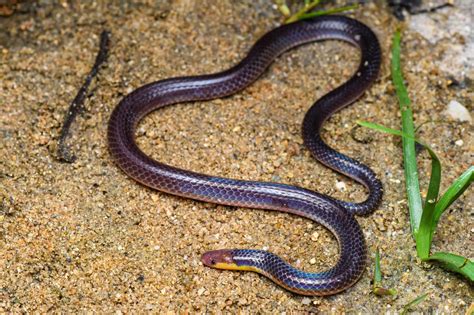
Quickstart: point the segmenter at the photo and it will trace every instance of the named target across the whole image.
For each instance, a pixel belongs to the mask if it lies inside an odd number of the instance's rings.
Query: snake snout
[[[233,264],[234,262],[232,257],[231,250],[226,249],[222,249],[220,250],[216,250],[207,252],[202,255],[201,260],[203,264],[209,267],[218,268],[222,264],[228,265],[229,264]]]

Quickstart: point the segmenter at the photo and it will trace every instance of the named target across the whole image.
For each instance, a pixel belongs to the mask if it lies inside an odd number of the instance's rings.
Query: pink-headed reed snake
[[[108,128],[108,142],[112,158],[125,173],[140,183],[163,192],[187,198],[225,205],[281,211],[305,217],[321,224],[334,234],[339,244],[340,257],[336,265],[324,272],[311,273],[298,270],[277,256],[266,251],[233,249],[217,250],[205,253],[202,257],[203,264],[216,268],[255,271],[264,275],[288,290],[305,295],[331,295],[352,286],[361,276],[365,268],[367,257],[367,251],[362,231],[353,214],[363,215],[371,213],[378,205],[382,196],[382,185],[371,169],[357,161],[342,154],[327,146],[320,137],[320,131],[323,124],[332,114],[357,100],[378,76],[381,60],[381,52],[377,38],[367,26],[353,19],[342,16],[324,16],[279,27],[269,32],[257,41],[245,58],[235,66],[225,71],[209,75],[170,78],[145,85],[124,97],[112,113]],[[159,108],[180,102],[201,101],[224,97],[242,90],[256,80],[281,53],[303,44],[327,39],[343,40],[359,48],[361,53],[359,67],[350,79],[315,102],[305,115],[302,131],[305,146],[318,161],[364,185],[370,191],[367,199],[360,203],[343,201],[303,188],[277,183],[238,180],[211,176],[177,168],[153,160],[139,149],[134,139],[137,125],[144,116]]]

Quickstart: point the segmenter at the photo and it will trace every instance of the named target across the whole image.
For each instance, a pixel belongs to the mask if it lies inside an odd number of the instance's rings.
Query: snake
[[[381,182],[369,167],[329,147],[320,136],[323,123],[337,111],[355,102],[372,84],[377,78],[381,62],[381,50],[376,36],[370,28],[357,20],[341,15],[327,15],[280,26],[263,35],[251,48],[245,57],[229,69],[211,74],[168,78],[144,85],[124,96],[112,112],[109,121],[107,135],[109,152],[116,165],[137,182],[156,190],[181,197],[218,204],[246,208],[280,211],[303,217],[320,224],[334,234],[339,248],[339,257],[335,265],[321,272],[307,272],[296,268],[280,257],[268,251],[248,249],[220,249],[207,252],[200,257],[204,266],[220,269],[253,271],[265,276],[285,289],[300,295],[317,296],[333,295],[354,285],[364,272],[368,255],[363,232],[354,216],[371,214],[378,206],[382,198],[383,188]],[[303,142],[314,158],[326,166],[364,185],[368,191],[366,199],[360,202],[345,201],[301,187],[282,183],[242,180],[213,176],[179,168],[156,161],[142,151],[135,142],[135,135],[138,123],[151,112],[172,104],[203,101],[226,97],[241,91],[259,78],[279,55],[295,47],[312,42],[329,39],[346,42],[360,49],[360,63],[354,74],[344,83],[317,100],[305,114],[302,125]]]

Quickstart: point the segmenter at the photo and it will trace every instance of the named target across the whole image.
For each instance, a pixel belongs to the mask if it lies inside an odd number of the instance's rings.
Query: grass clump
[[[352,4],[340,7],[330,9],[326,10],[320,10],[312,11],[324,1],[320,0],[304,0],[303,6],[296,12],[292,13],[285,0],[274,0],[277,7],[280,12],[285,18],[284,24],[292,23],[300,20],[309,19],[318,16],[337,13],[343,12],[351,10],[358,8],[358,4]]]
[[[430,253],[432,239],[439,221],[443,213],[470,185],[474,179],[474,166],[469,167],[463,174],[456,179],[441,197],[439,197],[439,190],[441,182],[441,163],[435,152],[426,144],[416,138],[411,103],[403,79],[400,63],[400,50],[401,32],[397,31],[394,36],[392,46],[392,59],[391,66],[392,78],[400,106],[402,121],[402,130],[396,130],[372,123],[366,122],[358,122],[360,125],[384,132],[402,137],[403,155],[406,188],[412,233],[416,243],[417,256],[423,261],[437,262],[447,269],[462,275],[471,281],[474,281],[474,264],[470,259],[457,254],[442,252]],[[422,202],[419,183],[415,147],[415,142],[421,144],[428,152],[431,158],[431,173],[426,198]]]

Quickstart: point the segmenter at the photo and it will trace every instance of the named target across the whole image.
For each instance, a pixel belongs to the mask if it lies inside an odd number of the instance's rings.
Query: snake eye
[[[211,259],[211,264],[214,265],[216,264],[216,260],[215,259]]]

